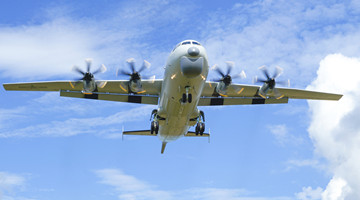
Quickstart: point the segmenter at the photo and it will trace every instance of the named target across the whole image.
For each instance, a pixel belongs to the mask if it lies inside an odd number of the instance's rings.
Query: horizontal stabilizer
[[[192,131],[188,131],[188,133],[184,136],[187,137],[210,137],[210,134],[209,133],[205,133],[196,135],[196,133]]]
[[[150,136],[156,136],[156,134],[152,134],[151,135],[150,130],[140,130],[136,131],[123,131],[123,135],[135,135]]]

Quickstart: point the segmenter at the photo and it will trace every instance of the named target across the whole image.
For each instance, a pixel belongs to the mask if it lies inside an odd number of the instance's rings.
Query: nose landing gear
[[[186,93],[183,93],[181,101],[183,103],[187,103],[185,102],[191,103],[192,101],[192,94],[189,93],[190,87],[188,86],[185,87]]]

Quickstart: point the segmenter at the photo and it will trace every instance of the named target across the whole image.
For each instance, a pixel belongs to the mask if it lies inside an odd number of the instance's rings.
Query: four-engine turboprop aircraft
[[[199,42],[192,40],[187,40],[178,44],[171,52],[166,62],[164,80],[141,80],[140,72],[151,65],[145,60],[141,69],[136,71],[133,58],[128,61],[132,72],[119,70],[118,73],[131,76],[129,80],[95,80],[93,75],[106,69],[104,65],[91,74],[90,70],[90,61],[87,62],[87,71],[85,72],[76,67],[75,70],[84,76],[79,81],[60,81],[2,84],[6,90],[30,91],[60,91],[60,96],[136,103],[158,105],[158,108],[153,110],[151,114],[151,130],[133,131],[123,131],[123,135],[157,135],[162,142],[161,154],[163,153],[167,143],[184,136],[210,137],[208,133],[204,133],[205,127],[205,114],[197,106],[211,106],[257,104],[271,104],[288,103],[288,99],[340,100],[342,95],[296,89],[282,88],[276,88],[275,79],[282,73],[279,67],[272,77],[264,67],[262,69],[266,78],[262,80],[258,79],[257,82],[261,82],[263,86],[236,84],[232,83],[233,78],[230,74],[233,63],[229,62],[226,74],[218,68],[214,68],[222,77],[215,81],[207,81],[209,67],[207,54],[205,49]],[[190,126],[195,126],[195,132],[189,131]]]

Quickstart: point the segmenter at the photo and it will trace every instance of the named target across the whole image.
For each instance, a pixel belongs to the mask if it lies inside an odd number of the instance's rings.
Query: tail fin
[[[162,142],[161,154],[163,154],[167,143],[166,142]]]

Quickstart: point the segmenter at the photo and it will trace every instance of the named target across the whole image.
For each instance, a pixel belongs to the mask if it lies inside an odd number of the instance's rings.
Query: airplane
[[[213,69],[222,77],[212,81],[207,80],[210,67],[206,50],[200,43],[194,40],[185,40],[176,45],[167,58],[163,79],[142,79],[140,73],[151,65],[146,60],[140,69],[136,70],[134,58],[127,61],[132,71],[118,70],[116,74],[129,76],[129,80],[95,80],[94,74],[106,71],[104,64],[94,72],[90,72],[91,60],[86,60],[87,66],[87,72],[82,71],[78,66],[73,68],[84,77],[76,81],[54,81],[19,83],[10,83],[2,84],[6,91],[55,91],[60,92],[60,96],[67,97],[92,99],[144,104],[157,105],[157,109],[152,110],[150,130],[128,131],[123,131],[123,135],[141,135],[158,136],[162,143],[161,154],[163,154],[167,143],[183,137],[209,137],[210,133],[205,133],[205,114],[197,107],[206,106],[245,105],[270,104],[279,104],[288,103],[288,99],[339,100],[343,95],[306,90],[275,87],[277,82],[275,80],[282,72],[281,68],[276,68],[276,72],[271,76],[265,66],[260,68],[267,79],[260,79],[256,78],[255,82],[262,83],[262,86],[254,85],[236,84],[231,81],[246,74],[242,73],[232,77],[231,72],[234,62],[227,62],[228,67],[225,73],[217,66]],[[195,131],[189,131],[189,128],[195,126]]]

